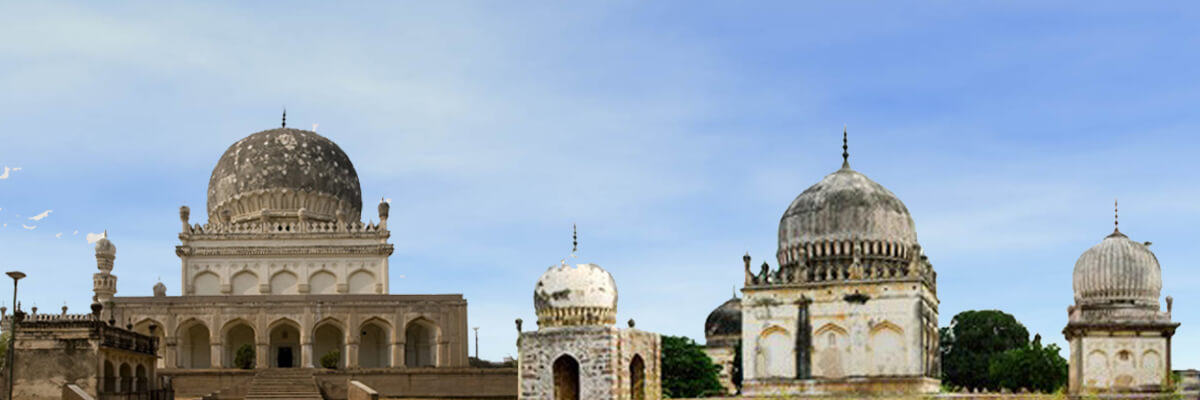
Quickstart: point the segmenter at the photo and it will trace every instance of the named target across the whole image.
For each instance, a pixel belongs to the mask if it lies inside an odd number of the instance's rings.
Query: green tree
[[[742,350],[742,344],[741,340],[738,340],[735,349],[735,355],[732,367],[731,376],[731,380],[737,391],[740,395],[743,381],[743,372],[742,365],[743,361]]]
[[[244,344],[236,350],[234,362],[235,366],[242,369],[254,369],[256,356],[254,347],[249,344]]]
[[[1000,387],[989,379],[989,369],[992,359],[1005,351],[1027,347],[1029,338],[1027,329],[1011,315],[998,310],[968,310],[954,316],[949,327],[941,329],[941,344],[943,380],[956,387],[998,389]]]
[[[1024,347],[1006,351],[998,355],[991,360],[988,371],[990,381],[1001,388],[1006,388],[1014,392],[1023,388],[1048,393],[1053,393],[1066,384],[1068,375],[1068,363],[1060,354],[1060,348],[1054,344],[1042,347],[1040,335],[1037,335],[1033,342]]]
[[[702,397],[720,394],[723,390],[718,378],[720,368],[703,352],[702,347],[687,337],[663,335],[662,340],[661,363],[661,383],[664,397],[681,398]]]

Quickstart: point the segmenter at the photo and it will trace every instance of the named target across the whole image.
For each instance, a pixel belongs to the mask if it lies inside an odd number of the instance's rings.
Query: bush
[[[989,378],[989,370],[992,359],[1009,350],[1025,348],[1030,343],[1027,329],[1011,315],[997,310],[963,311],[954,316],[949,327],[941,328],[940,349],[942,356],[943,383],[947,383],[955,387],[970,388],[985,388],[991,390],[998,390],[1000,386]]]
[[[255,361],[256,355],[254,347],[250,344],[244,344],[236,350],[234,361],[234,366],[243,369],[251,369],[255,367]]]
[[[341,358],[341,353],[335,350],[325,354],[320,359],[320,363],[322,367],[329,369],[334,369],[338,368],[339,362]]]

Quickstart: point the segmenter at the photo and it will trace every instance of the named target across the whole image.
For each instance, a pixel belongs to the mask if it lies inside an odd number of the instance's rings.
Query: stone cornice
[[[1131,331],[1144,332],[1161,332],[1162,336],[1170,338],[1181,324],[1177,322],[1135,321],[1111,321],[1107,322],[1070,322],[1063,330],[1064,337],[1069,340],[1075,337],[1088,336],[1087,333],[1098,332]]]
[[[384,244],[353,246],[349,245],[327,246],[300,246],[278,247],[256,246],[206,247],[196,247],[181,245],[176,247],[176,254],[181,257],[190,256],[302,256],[325,255],[377,255],[390,256],[394,250],[393,244]]]

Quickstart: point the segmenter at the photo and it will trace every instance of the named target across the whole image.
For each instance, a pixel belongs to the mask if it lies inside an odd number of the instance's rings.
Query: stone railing
[[[157,338],[145,335],[119,328],[106,325],[100,325],[98,331],[101,346],[114,348],[146,354],[152,355],[156,354]]]
[[[387,232],[379,224],[371,222],[366,223],[360,222],[352,222],[346,223],[319,221],[305,222],[289,221],[285,222],[248,222],[244,223],[191,225],[185,234],[190,235],[228,234],[259,234],[263,233],[278,234],[319,233],[335,233],[339,232],[356,233],[376,233]]]

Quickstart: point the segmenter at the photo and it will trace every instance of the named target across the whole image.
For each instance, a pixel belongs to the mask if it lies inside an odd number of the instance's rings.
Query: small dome
[[[162,297],[166,295],[166,289],[167,291],[166,285],[161,282],[157,282],[153,287],[153,295],[156,297]]]
[[[95,254],[98,256],[115,256],[116,248],[114,244],[107,238],[106,232],[105,235],[95,242]]]
[[[1073,274],[1073,285],[1076,304],[1081,305],[1139,305],[1157,309],[1162,285],[1160,265],[1156,257],[1146,244],[1133,241],[1118,231],[1114,231],[1101,242],[1084,252],[1077,260]]]
[[[892,192],[846,165],[807,189],[794,199],[782,217],[779,229],[779,247],[781,251],[808,243],[849,239],[895,243],[907,246],[917,244],[915,225],[906,207]]]
[[[713,310],[708,316],[705,323],[705,333],[707,345],[710,346],[733,345],[740,338],[742,331],[742,312],[741,299],[734,297]],[[733,343],[724,343],[730,341],[731,338]]]
[[[617,289],[612,275],[596,264],[581,264],[574,266],[563,264],[550,267],[539,279],[535,288],[534,301],[540,327],[614,324],[617,306]]]
[[[360,184],[355,170],[348,156],[332,141],[314,132],[287,128],[278,128],[255,133],[240,140],[229,147],[213,169],[208,190],[208,213],[210,223],[223,222],[226,214],[233,223],[262,218],[264,211],[270,219],[294,220],[299,218],[302,210],[305,218],[313,220],[335,221],[340,210],[347,221],[359,221],[362,206]]]

